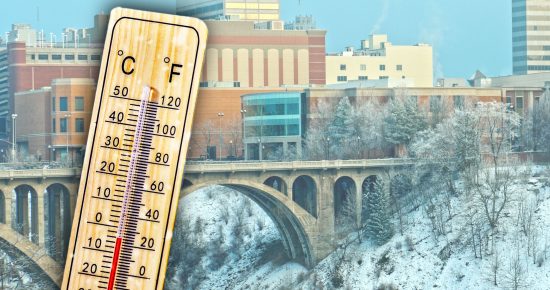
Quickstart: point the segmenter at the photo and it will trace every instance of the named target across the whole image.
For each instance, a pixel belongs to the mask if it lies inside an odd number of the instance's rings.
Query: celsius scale
[[[61,289],[82,290],[111,289],[162,289],[164,281],[189,140],[197,92],[206,43],[207,30],[203,22],[192,18],[120,8],[115,8],[111,12],[90,128],[63,280]]]

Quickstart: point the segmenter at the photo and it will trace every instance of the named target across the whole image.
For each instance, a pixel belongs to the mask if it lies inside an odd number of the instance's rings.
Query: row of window
[[[99,61],[101,60],[101,56],[96,54],[91,55],[83,54],[77,54],[79,55],[71,54],[29,54],[29,58],[32,60],[48,61],[49,60],[56,61],[60,61],[63,59],[69,61],[73,61],[76,59],[80,61],[86,61],[90,60],[95,61]]]
[[[443,104],[442,96],[440,95],[433,95],[435,96],[430,96],[429,101],[429,111],[432,113],[436,113],[441,112],[444,107]],[[453,105],[455,109],[460,109],[464,108],[465,100],[465,96],[461,95],[454,95],[453,98]],[[409,96],[409,100],[418,106],[418,96]]]
[[[524,55],[522,56],[517,56],[513,57],[513,61],[524,61],[529,60],[538,61],[542,60],[546,61],[550,61],[550,55],[530,55],[528,56]]]
[[[524,46],[526,45],[518,46],[514,45],[513,47],[513,51],[515,52],[531,50],[529,51],[550,51],[550,46],[548,45],[534,45]]]
[[[348,77],[346,76],[337,76],[337,81],[340,82],[344,82],[348,81]],[[358,76],[358,80],[369,80],[369,77],[367,76]],[[390,77],[386,76],[379,76],[378,80],[379,79],[387,79]],[[403,77],[404,79],[404,76]]]
[[[347,69],[347,65],[345,64],[340,64],[340,70],[342,71],[346,71]],[[360,64],[360,70],[362,71],[366,71],[367,69],[367,65],[365,64]],[[399,64],[397,65],[396,66],[396,71],[401,71],[403,70],[403,66]],[[379,70],[381,71],[385,71],[386,69],[386,65],[379,65]]]
[[[550,31],[550,26],[546,26],[532,25],[528,26],[522,25],[523,26],[519,26],[513,27],[513,32],[532,31]]]
[[[514,67],[514,71],[516,72],[533,71],[550,71],[550,65],[527,65],[529,66],[524,66]]]
[[[61,111],[59,112],[69,111],[69,103],[68,98],[70,97],[65,96],[59,97],[59,107],[56,107],[56,96],[52,97],[52,112]],[[84,111],[84,97],[80,96],[76,96],[74,99],[74,111]]]
[[[82,118],[75,118],[75,132],[82,133],[84,132],[84,119]],[[62,133],[66,133],[68,129],[68,118],[60,118],[59,121],[59,132]],[[52,119],[52,133],[57,133],[56,118]]]
[[[223,11],[224,8],[223,3],[217,3],[219,4],[215,4],[207,6],[197,7],[197,8],[180,11],[178,14],[180,15],[189,16],[194,16],[202,14],[209,13],[215,11]]]

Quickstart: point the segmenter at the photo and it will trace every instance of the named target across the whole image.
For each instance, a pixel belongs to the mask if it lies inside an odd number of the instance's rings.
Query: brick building
[[[209,36],[205,62],[202,77],[202,86],[212,87],[216,86],[247,87],[272,87],[307,86],[311,84],[325,84],[325,30],[309,30],[305,31],[293,30],[284,30],[283,28],[257,29],[252,21],[206,21],[209,31]]]
[[[14,98],[16,93],[32,90],[38,90],[44,87],[51,86],[53,80],[61,78],[86,78],[97,80],[101,56],[101,45],[73,48],[51,46],[43,47],[29,47],[23,42],[10,42],[4,51],[0,52],[0,139],[11,139],[11,114],[15,111]],[[0,148],[8,146],[9,142],[0,142]],[[36,104],[27,108],[39,109]],[[1,77],[5,73],[5,78]]]
[[[65,79],[54,79],[48,87],[16,93],[14,100],[15,112],[17,116],[16,138],[19,155],[25,156],[31,160],[48,160],[67,161],[78,164],[83,156],[88,134],[96,87],[96,80],[87,78],[67,78]]]

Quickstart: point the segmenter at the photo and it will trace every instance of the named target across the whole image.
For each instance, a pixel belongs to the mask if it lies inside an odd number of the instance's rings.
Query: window
[[[61,54],[52,54],[52,60],[61,60],[62,56],[61,58]]]
[[[385,71],[386,68],[385,65],[380,65],[379,68],[380,71]]]
[[[340,66],[340,70],[343,71],[344,71],[348,68],[347,67],[345,64],[341,64]]]
[[[358,80],[368,80],[368,76],[360,76],[359,75]]]
[[[347,76],[338,76],[337,79],[337,81],[342,82],[348,81],[347,80]]]
[[[75,97],[75,106],[74,110],[77,111],[84,111],[84,97],[80,96],[76,96],[78,97]]]
[[[67,127],[67,118],[61,118],[60,121],[60,132],[63,133],[67,132],[68,128]]]
[[[84,60],[88,60],[88,55],[78,55],[78,60],[82,60],[80,61]]]
[[[360,67],[361,72],[362,71],[366,71],[367,69],[367,65],[365,64],[361,64]]]
[[[31,60],[35,60],[35,55],[33,54],[31,54],[30,57]]]
[[[434,113],[436,112],[440,112],[442,108],[441,100],[441,96],[437,95],[439,96],[430,96],[430,112]]]
[[[412,96],[409,96],[409,101],[414,104],[417,109],[418,107],[418,96],[414,95],[410,95]]]
[[[75,56],[71,54],[66,54],[65,56],[65,60],[74,60],[75,58]]]
[[[82,118],[76,118],[75,121],[75,131],[78,132],[84,132],[84,119]]]
[[[47,54],[39,54],[38,57],[39,60],[48,60],[49,58]]]
[[[55,112],[56,110],[56,103],[55,96],[53,96],[52,99],[52,112]]]
[[[56,119],[54,119],[56,118],[52,119],[52,133],[56,133]]]
[[[402,65],[397,65],[396,68],[397,71],[402,71],[403,68]]]
[[[387,79],[390,77],[386,76],[381,76],[378,78],[382,80],[383,79]]]
[[[524,105],[524,99],[525,98],[517,96],[519,97],[516,97],[516,108],[519,109],[523,109]]]
[[[62,97],[60,97],[59,102],[59,111],[68,111],[68,100],[66,96]]]
[[[511,104],[512,103],[511,98],[512,97],[508,95],[507,97],[506,95],[506,104]]]
[[[100,55],[91,55],[90,59],[93,61],[99,61],[101,59]]]
[[[463,109],[464,107],[464,96],[460,95],[455,95],[454,97],[453,95],[453,100],[455,110],[456,109]]]

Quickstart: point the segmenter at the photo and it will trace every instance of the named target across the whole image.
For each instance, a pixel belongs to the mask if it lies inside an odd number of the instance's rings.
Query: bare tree
[[[516,136],[516,130],[520,122],[520,118],[518,114],[508,110],[506,105],[498,103],[479,103],[476,112],[482,116],[480,124],[482,140],[481,139],[482,148],[488,152],[488,160],[479,171],[480,178],[473,188],[476,193],[485,213],[488,222],[492,229],[496,228],[502,212],[509,202],[513,193],[511,186],[515,176],[513,168],[509,167],[508,155],[512,150],[512,144],[513,140]]]
[[[532,114],[532,120],[531,124],[533,139],[533,151],[541,151],[550,152],[550,146],[547,145],[550,144],[550,88],[545,88],[544,92],[535,102]]]
[[[506,287],[510,289],[514,289],[515,290],[528,287],[529,285],[526,280],[526,272],[525,268],[520,259],[519,253],[511,255],[509,259],[508,269],[505,273],[503,281]]]
[[[199,137],[194,140],[198,147],[203,148],[204,155],[207,160],[213,157],[209,153],[213,141],[216,135],[216,129],[212,121],[207,121],[197,127],[200,128],[196,132]]]
[[[363,158],[371,158],[373,152],[381,151],[386,145],[383,134],[383,130],[385,111],[383,107],[377,99],[371,97],[365,102],[359,105],[355,113],[355,122],[359,136],[355,150],[356,158],[360,159]]]

